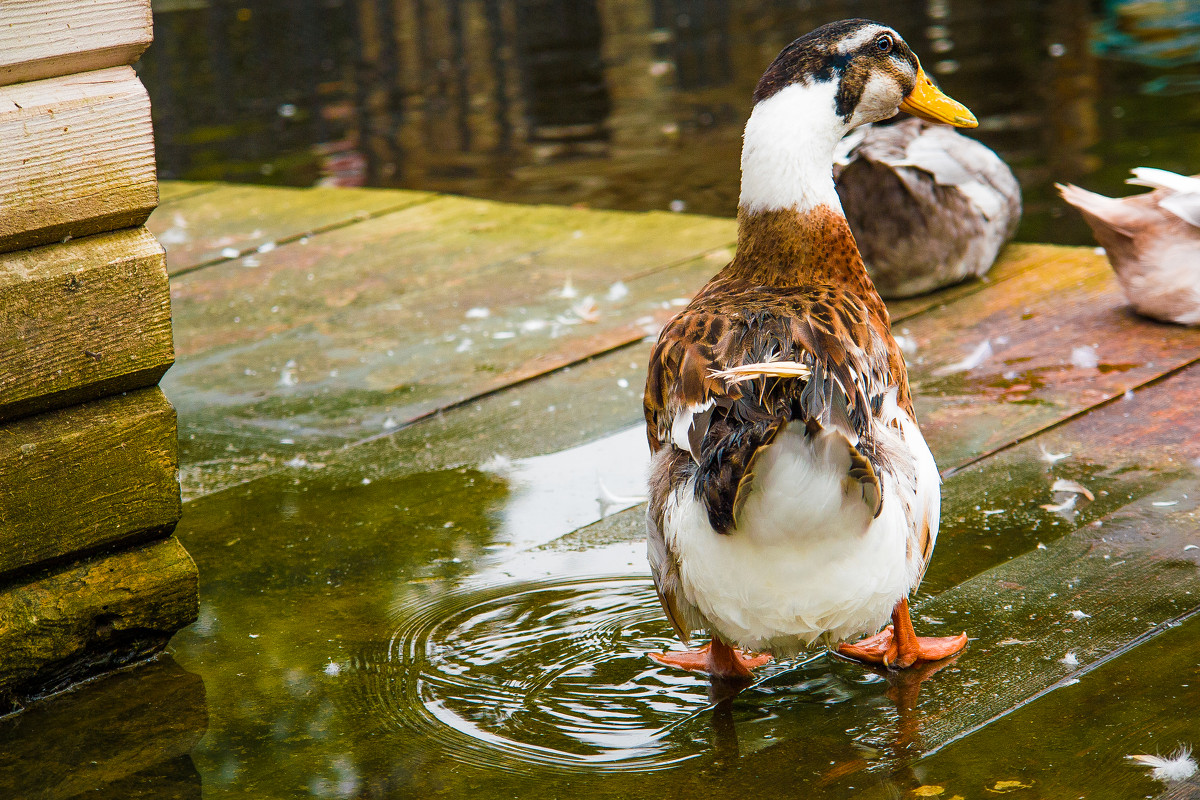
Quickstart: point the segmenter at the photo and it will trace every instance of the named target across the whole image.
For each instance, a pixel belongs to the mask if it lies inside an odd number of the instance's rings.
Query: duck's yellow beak
[[[978,121],[971,111],[939,90],[925,74],[923,68],[918,67],[915,87],[899,106],[901,110],[927,121],[949,124],[956,127],[967,128],[977,127]]]

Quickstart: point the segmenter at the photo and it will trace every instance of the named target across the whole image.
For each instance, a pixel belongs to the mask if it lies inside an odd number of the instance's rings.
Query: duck
[[[911,297],[984,275],[992,268],[1003,246],[1014,237],[1022,214],[1020,183],[1004,160],[987,146],[957,132],[954,128],[915,117],[891,124],[868,124],[856,129],[841,141],[834,157],[834,181],[845,214],[867,270],[882,298],[891,299]]]
[[[851,19],[822,26],[784,47],[759,80],[743,140],[737,243],[733,257],[662,330],[651,352],[643,401],[651,461],[646,519],[648,560],[659,601],[675,633],[689,648],[692,631],[704,631],[710,640],[700,648],[648,654],[661,665],[708,674],[713,681],[750,681],[757,667],[824,643],[843,656],[897,670],[954,656],[966,646],[967,636],[918,637],[906,601],[923,574],[936,542],[940,510],[940,474],[917,422],[903,355],[890,331],[888,311],[866,270],[833,183],[833,154],[839,139],[857,126],[889,118],[901,110],[930,121],[968,128],[978,124],[968,109],[936,88],[896,30],[871,20]]]
[[[1189,326],[1200,324],[1200,175],[1186,176],[1157,168],[1140,167],[1132,169],[1128,184],[1150,187],[1153,191],[1123,198],[1112,198],[1091,192],[1073,184],[1055,184],[1061,197],[1080,212],[1106,256],[1128,301],[1138,313],[1157,320]]]

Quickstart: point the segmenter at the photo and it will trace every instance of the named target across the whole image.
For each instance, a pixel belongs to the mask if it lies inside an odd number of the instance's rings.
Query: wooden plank
[[[114,791],[115,784],[189,754],[204,734],[208,720],[203,679],[185,670],[166,655],[149,664],[89,683],[46,701],[35,702],[20,715],[0,722],[0,796],[33,800],[60,800],[98,791],[112,797],[135,797],[139,795]],[[155,797],[191,797],[186,781],[154,782]],[[194,772],[195,796],[199,797],[199,781]]]
[[[6,710],[89,677],[143,659],[162,649],[175,631],[195,620],[198,612],[198,588],[196,566],[177,539],[173,538],[93,559],[6,585],[0,591],[0,651],[6,654],[0,665],[0,708]]]
[[[150,44],[153,37],[150,0],[92,0],[82,3],[77,0],[5,0],[0,31],[0,85],[37,80],[133,63]]]
[[[146,224],[167,249],[169,271],[174,275],[214,264],[254,255],[247,266],[262,258],[254,254],[260,248],[270,249],[314,234],[339,228],[427,202],[436,196],[423,192],[394,190],[266,187],[212,183],[199,185],[197,191],[183,192],[188,183],[176,182],[170,199]]]
[[[0,253],[143,223],[158,202],[149,97],[130,67],[113,68],[0,88],[0,141],[5,142],[5,156],[0,166]]]
[[[1159,794],[1164,784],[1153,781],[1149,769],[1135,765],[1127,757],[1132,754],[1169,754],[1181,743],[1195,742],[1197,728],[1191,690],[1198,676],[1196,654],[1200,648],[1200,616],[1195,616],[1119,657],[1073,677],[1078,680],[1015,710],[1011,715],[916,762],[913,773],[894,775],[898,788],[912,793],[919,785],[943,787],[940,797],[979,796],[979,786],[998,794],[996,783],[1006,780],[1024,785],[1024,791],[1012,784],[1014,797],[1065,798],[1200,798],[1200,774]],[[842,784],[842,796],[875,797],[873,792],[849,793]],[[1013,747],[1012,742],[1039,743],[1028,747]],[[933,681],[927,691],[937,691]],[[1047,745],[1054,753],[1048,758]]]
[[[0,420],[61,407],[118,392],[154,385],[174,361],[169,294],[163,250],[143,227],[0,255]]]
[[[424,403],[402,421],[479,387],[505,385],[518,374],[533,375],[607,346],[609,328],[620,325],[619,343],[646,335],[637,323],[647,298],[634,293],[610,303],[606,298],[616,283],[658,273],[682,259],[725,245],[726,222],[701,218],[681,230],[677,217],[666,214],[608,214],[494,204],[455,198],[441,199],[261,256],[261,266],[251,271],[232,263],[185,276],[173,284],[177,345],[188,358],[169,377],[172,395],[186,403],[188,385],[202,373],[206,393],[279,394],[281,372],[295,352],[274,363],[284,352],[256,349],[275,341],[289,348],[319,331],[340,341],[317,349],[305,344],[303,352],[314,357],[297,366],[297,379],[313,390],[318,374],[356,375],[356,388],[390,392],[448,353],[442,365],[455,373],[440,376],[432,399],[424,386],[414,384],[413,403]],[[571,312],[589,293],[598,295],[602,324],[560,325],[554,317]],[[493,338],[490,328],[525,321],[542,314],[542,328],[505,344],[506,329]],[[443,335],[467,324],[478,346],[465,357]],[[671,308],[668,295],[654,300],[650,312],[664,319]],[[474,305],[491,306],[490,318],[465,317]],[[561,296],[569,281],[578,297]],[[352,371],[339,370],[341,361],[354,362]],[[559,327],[570,328],[569,335],[552,336]],[[216,358],[219,351],[229,351],[231,358]],[[372,362],[365,369],[359,356]]]
[[[169,180],[159,180],[159,207],[208,191],[212,191],[224,185],[216,182]]]
[[[170,533],[180,516],[175,412],[159,389],[152,388],[9,422],[0,428],[0,544],[0,577],[81,552]]]
[[[943,593],[920,608],[922,614],[947,619],[943,629],[966,627],[977,639],[966,656],[938,675],[938,691],[925,693],[914,711],[920,715],[925,749],[936,749],[983,726],[1116,653],[1195,608],[1200,597],[1200,551],[1186,549],[1196,539],[1196,511],[1200,504],[1200,479],[1179,480],[1105,518],[1101,527],[1089,526],[1051,545],[999,566]],[[1078,664],[1064,662],[1066,653],[1073,653]]]
[[[256,470],[297,447],[310,451],[350,441],[366,421],[337,410],[339,394],[399,425],[602,352],[630,345],[653,333],[728,256],[732,221],[699,218],[691,229],[676,215],[633,215],[512,206],[441,197],[421,206],[313,239],[306,245],[261,255],[256,270],[224,265],[175,282],[177,334],[183,360],[166,378],[168,391],[187,412],[207,419],[205,430],[239,430],[263,458]],[[1106,263],[1088,249],[1014,244],[993,272],[991,279],[893,305],[897,329],[918,345],[910,361],[925,430],[943,467],[951,469],[1185,363],[1200,346],[1195,332],[1161,327],[1128,314]],[[1154,353],[1163,360],[1121,361],[1100,348],[1097,369],[1074,368],[1058,331],[1072,331],[1072,313],[1087,313],[1086,331],[1120,330],[1123,350]],[[967,354],[984,322],[994,335],[996,357],[965,376],[936,374]],[[559,318],[580,319],[571,308],[592,294],[598,311],[595,322],[566,325]],[[1021,372],[1033,372],[1029,392],[1021,393]],[[466,315],[473,308],[486,309],[487,317]],[[576,297],[561,296],[569,280]],[[613,287],[625,296],[609,299]]]
[[[1078,248],[1054,245],[1019,243],[1010,243],[1002,249],[995,264],[989,272],[980,279],[972,279],[941,290],[914,297],[890,301],[887,304],[891,320],[895,323],[902,321],[925,311],[947,305],[953,301],[986,290],[1029,271],[1039,269],[1053,269],[1056,262],[1061,258],[1071,259]]]
[[[939,467],[951,469],[1137,386],[1200,358],[1200,331],[1151,321],[1131,313],[1105,259],[1086,248],[1063,251],[1051,262],[996,285],[992,290],[973,294],[905,321],[904,325],[917,349],[907,357],[921,427],[928,441],[939,441]],[[967,369],[960,363],[985,344],[990,354],[977,366]]]
[[[989,457],[949,476],[943,485],[943,515],[936,553],[921,587],[923,594],[940,592],[993,565],[1103,518],[1126,504],[1159,490],[1166,482],[1197,473],[1200,465],[1200,418],[1193,413],[1191,399],[1200,395],[1200,364],[1194,364],[1178,374],[1057,427],[1053,431]],[[1052,493],[1051,486],[1061,477],[1085,485],[1096,499],[1077,498],[1075,507],[1056,513],[1041,507],[1064,501],[1069,495]],[[936,457],[954,443],[936,440],[930,443]],[[1043,453],[1054,452],[1059,459],[1051,466]]]
[[[516,257],[499,249],[486,251],[495,265],[452,272],[454,262],[441,253],[442,237],[424,243],[410,236],[407,252],[432,274],[397,279],[405,293],[379,281],[386,267],[374,265],[372,252],[393,253],[392,247],[361,243],[347,250],[360,277],[336,267],[338,236],[319,244],[317,250],[272,268],[263,281],[252,282],[252,276],[216,272],[176,287],[177,342],[185,358],[167,378],[170,393],[188,412],[216,401],[229,406],[254,403],[268,393],[290,406],[307,406],[309,397],[341,391],[387,393],[393,420],[402,424],[454,404],[654,334],[688,296],[699,272],[716,270],[725,253],[664,270],[631,263],[637,254],[607,260],[583,251],[583,240],[543,238],[541,252]],[[589,294],[596,298],[596,320],[574,325],[560,324],[559,319],[580,319],[571,308]],[[308,289],[296,274],[312,258],[333,268]],[[965,315],[939,323],[948,338],[974,321]],[[495,276],[515,265],[519,258],[522,280],[504,283]],[[346,310],[327,310],[312,301],[345,296]],[[615,280],[622,280],[624,295],[610,300],[608,293]],[[569,278],[578,296],[562,299],[561,289]],[[1023,268],[999,285],[1008,285],[1032,273]],[[368,233],[373,224],[345,232],[347,239]],[[235,326],[216,324],[207,314],[236,321]],[[475,307],[488,309],[486,318],[466,316]],[[229,354],[218,362],[211,357],[219,346]],[[434,213],[436,203],[413,211]]]

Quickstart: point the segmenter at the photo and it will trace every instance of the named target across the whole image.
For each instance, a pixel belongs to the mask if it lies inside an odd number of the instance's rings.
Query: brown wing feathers
[[[697,475],[696,492],[708,511],[710,522],[716,531],[726,533],[736,528],[736,517],[752,486],[755,460],[791,421],[804,421],[810,435],[821,429],[841,431],[851,451],[851,467],[846,479],[860,485],[864,499],[878,513],[882,496],[877,469],[871,462],[870,419],[890,385],[894,385],[888,342],[876,332],[868,310],[852,295],[824,286],[789,289],[754,287],[736,290],[723,285],[718,292],[704,292],[665,328],[652,355],[644,404],[652,452],[669,443],[674,415],[713,398],[717,405],[692,419],[690,449],[701,454],[700,463],[689,463]],[[712,374],[721,369],[772,360],[797,361],[811,368],[810,378],[760,378],[729,386]]]

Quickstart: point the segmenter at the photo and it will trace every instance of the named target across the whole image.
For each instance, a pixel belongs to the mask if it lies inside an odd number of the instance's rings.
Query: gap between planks
[[[160,197],[160,201],[155,210],[161,209],[174,203],[192,198],[221,189],[222,184],[217,183],[207,184],[202,184],[182,189],[177,193],[171,195],[165,199],[161,198],[162,184],[161,180],[159,185]]]
[[[616,354],[641,344],[647,337],[639,334],[617,340],[607,347],[587,353],[564,363],[550,366],[507,382],[434,407],[392,428],[318,453],[341,452],[382,439],[446,412],[461,408],[517,387],[567,371],[600,358]],[[892,321],[893,326],[942,308],[951,307],[978,294],[1024,275],[1037,267],[1039,263],[1029,263],[994,281],[979,281],[948,288],[948,292],[962,289],[949,298],[944,293],[929,295],[928,301],[896,314]],[[1062,424],[1121,398],[1127,389],[1123,390],[1068,414],[1030,433],[1013,439],[960,463],[954,464],[942,471],[945,477]],[[224,486],[214,492],[189,498],[185,502],[245,486],[282,470],[277,467],[249,477],[244,481]],[[1130,388],[1138,391],[1182,370],[1196,362],[1198,358],[1158,374]],[[676,268],[706,257],[701,254],[676,261],[660,269],[645,271],[646,276]],[[445,196],[436,194],[430,200]]]
[[[1138,393],[1184,371],[1200,362],[1199,355],[1132,386],[1103,398],[1088,406],[1079,409],[1022,435],[1018,436],[966,460],[941,470],[942,479],[950,477],[962,470],[980,463],[998,454],[1031,440],[1122,399],[1129,392]]]
[[[442,195],[432,194],[416,201],[410,200],[403,203],[374,211],[361,213],[348,220],[343,220],[316,227],[310,230],[282,236],[275,240],[277,246],[282,247],[310,237],[343,229],[365,222],[421,206],[438,199]],[[230,257],[217,257],[173,272],[170,278],[175,279],[211,267],[223,264],[251,255],[258,250],[258,246],[251,246],[237,250],[237,255]],[[208,193],[206,191],[200,191],[185,196],[189,198]],[[185,197],[172,197],[168,203]]]

